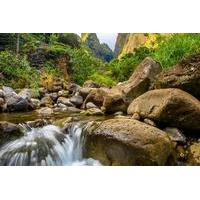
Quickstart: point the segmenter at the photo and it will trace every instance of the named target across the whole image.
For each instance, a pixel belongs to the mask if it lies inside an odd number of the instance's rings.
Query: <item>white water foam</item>
[[[56,126],[52,125],[47,125],[41,128],[28,128],[23,125],[24,132],[24,136],[14,141],[9,142],[0,149],[0,165],[4,165],[25,166],[29,165],[34,166],[57,166],[65,165],[72,166],[97,165],[101,165],[100,162],[93,159],[92,158],[86,159],[83,158],[83,145],[82,128],[80,124],[75,124],[68,127],[68,134],[63,134],[60,128]]]

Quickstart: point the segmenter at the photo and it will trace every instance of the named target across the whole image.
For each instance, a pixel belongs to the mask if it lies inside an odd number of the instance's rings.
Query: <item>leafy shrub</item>
[[[193,33],[188,33],[186,34],[173,34],[169,37],[163,38],[161,42],[159,43],[152,56],[155,59],[160,62],[163,68],[167,68],[177,63],[183,58],[190,55],[200,52],[200,34],[196,33],[192,34]]]
[[[121,58],[119,59],[115,59],[113,60],[108,64],[112,72],[112,76],[114,77],[116,81],[124,81],[128,79],[131,75],[133,72],[136,66],[146,57],[151,55],[152,51],[152,50],[145,47],[141,47],[136,50],[135,53],[131,53],[127,54]]]
[[[59,34],[58,38],[58,42],[68,45],[73,48],[79,48],[81,45],[81,41],[80,37],[76,34],[72,33],[62,33],[64,34]]]
[[[116,84],[116,82],[111,78],[111,74],[108,72],[100,74],[99,72],[96,72],[90,76],[89,79],[93,80],[95,82],[101,84],[99,85],[112,86]]]
[[[5,84],[10,85],[10,86],[15,88],[28,87],[37,88],[39,83],[39,72],[35,69],[31,67],[30,66],[28,61],[27,60],[26,56],[18,56],[15,54],[11,52],[7,51],[3,51],[1,52],[0,53],[0,70],[2,73],[4,78],[0,80],[0,85]]]

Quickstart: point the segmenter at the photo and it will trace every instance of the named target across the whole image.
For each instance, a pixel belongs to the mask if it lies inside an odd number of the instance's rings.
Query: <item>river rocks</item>
[[[72,96],[70,99],[70,102],[76,106],[79,107],[83,104],[83,97],[79,95],[74,95],[76,96]]]
[[[33,96],[33,90],[31,89],[24,88],[26,89],[22,89],[18,94],[19,96],[25,99],[26,99],[30,100]]]
[[[70,107],[75,107],[75,105],[74,104],[70,102],[69,98],[61,97],[59,97],[57,101],[57,103],[60,103]]]
[[[98,160],[105,165],[163,165],[167,164],[168,159],[172,152],[171,142],[166,133],[154,127],[150,126],[138,121],[131,119],[111,119],[102,122],[98,122],[90,123],[85,130],[85,154],[87,157],[91,157]]]
[[[7,104],[6,110],[10,112],[15,111],[23,111],[32,110],[33,108],[32,104],[26,99],[23,98],[13,93],[13,94],[8,96],[7,94],[6,99],[6,106]]]
[[[94,103],[90,102],[89,101],[86,105],[86,109],[97,108],[97,107]]]
[[[186,142],[186,138],[179,129],[172,127],[167,127],[162,131],[165,131],[169,136],[172,141],[184,143]]]
[[[82,111],[80,109],[73,107],[68,107],[67,110],[68,112],[73,113],[80,113]]]
[[[92,89],[93,88],[86,87],[82,87],[84,88],[80,88],[79,91],[80,95],[85,99],[88,95]]]
[[[53,102],[53,101],[50,96],[46,96],[42,98],[41,101],[41,106],[52,106]]]
[[[53,114],[53,109],[48,107],[44,107],[42,108],[37,111],[39,114],[40,115],[44,116],[48,116]]]
[[[104,113],[98,108],[91,108],[89,109],[88,109],[84,111],[81,112],[81,114],[88,115],[103,115]]]
[[[39,108],[41,103],[39,99],[36,99],[32,98],[31,101],[34,109],[35,109]]]
[[[98,106],[100,109],[103,104],[104,99],[106,95],[109,91],[109,89],[107,88],[101,87],[103,88],[99,88],[91,90],[91,91],[86,98],[84,102],[82,107],[85,108],[85,107],[88,102],[91,102]]]
[[[52,123],[48,120],[44,119],[36,119],[38,120],[30,121],[26,122],[26,125],[31,128],[37,128],[42,127],[46,125],[50,124]]]
[[[148,57],[147,57],[138,65],[131,77],[130,77],[128,81],[123,82],[112,88],[107,94],[103,103],[103,107],[104,106],[107,113],[113,113],[119,111],[126,111],[127,107],[131,102],[134,99],[149,90],[150,84],[150,82],[154,79],[157,74],[161,72],[161,67],[159,63]]]
[[[58,98],[58,93],[57,92],[53,92],[53,93],[46,94],[45,96],[49,96],[52,100],[52,101],[56,102],[56,101]]]
[[[69,91],[65,90],[61,90],[58,92],[58,96],[61,97],[68,97],[69,95]]]
[[[75,93],[79,91],[80,87],[80,86],[74,83],[72,85],[71,83],[68,87],[69,94],[73,95],[71,96],[75,95]]]
[[[19,126],[15,124],[8,122],[4,121],[0,121],[0,145],[1,145],[6,142],[10,140],[15,138],[16,137],[21,135],[23,133],[20,130]]]
[[[188,151],[188,165],[196,165],[200,166],[200,143],[198,142],[193,143],[189,148]]]
[[[159,74],[153,85],[153,88],[157,89],[164,88],[179,88],[191,94],[197,98],[200,99],[200,89],[199,91],[200,85],[200,54],[196,55],[194,55],[187,58],[183,60],[178,64],[166,70]]]
[[[143,118],[147,118],[151,119],[156,122],[160,122],[169,126],[185,129],[192,130],[200,130],[200,102],[195,98],[189,94],[179,89],[161,89],[149,91],[135,99],[128,107],[128,114],[132,114],[137,113]]]

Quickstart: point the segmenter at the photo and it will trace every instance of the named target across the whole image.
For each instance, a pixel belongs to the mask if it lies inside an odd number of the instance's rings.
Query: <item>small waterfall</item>
[[[0,149],[0,165],[19,166],[51,166],[58,165],[56,166],[67,165],[100,165],[100,163],[92,158],[84,159],[82,153],[83,146],[82,128],[81,124],[71,124],[67,130],[68,134],[63,134],[60,128],[56,126],[52,125],[47,125],[41,128],[32,128],[22,125],[24,132],[24,136],[14,141],[9,142]]]

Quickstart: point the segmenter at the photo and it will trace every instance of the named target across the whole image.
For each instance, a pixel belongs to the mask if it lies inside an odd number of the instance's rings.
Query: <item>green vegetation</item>
[[[94,56],[91,48],[90,48],[82,41],[78,35],[72,33],[60,34],[45,34],[40,33],[36,34],[20,34],[19,49],[19,55],[16,54],[16,50],[17,34],[0,34],[0,85],[7,85],[16,88],[27,87],[38,88],[41,83],[42,77],[50,77],[52,82],[54,77],[61,77],[62,73],[57,66],[57,61],[60,56],[66,56],[68,60],[67,66],[70,74],[71,80],[78,84],[83,84],[86,80],[90,79],[102,85],[113,86],[118,82],[127,80],[133,72],[135,68],[145,57],[149,56],[161,63],[163,69],[170,67],[177,63],[184,57],[200,52],[200,34],[179,34],[163,35],[157,34],[154,37],[153,45],[144,45],[136,49],[134,53],[127,54],[119,59],[117,58],[113,59],[108,63]],[[37,53],[37,49],[42,49],[42,54],[35,55],[34,59],[39,59],[39,67],[29,59],[30,55]],[[42,55],[42,61],[40,58]]]
[[[161,65],[163,69],[164,69],[168,68],[174,65],[184,58],[188,56],[193,54],[200,53],[200,34],[195,33],[191,34],[187,33],[188,34],[174,34],[166,36],[162,36],[159,34],[157,34],[157,37],[154,43],[155,48],[151,47],[142,46],[135,50],[135,52],[131,54],[127,54],[121,58],[112,60],[109,64],[109,66],[112,72],[112,78],[113,76],[116,81],[124,81],[128,79],[134,70],[134,69],[145,57],[149,56],[158,61]]]
[[[2,85],[6,85],[11,86],[15,88],[21,88],[26,87],[37,88],[39,83],[39,72],[34,68],[32,68],[27,60],[27,58],[25,55],[21,56],[18,56],[14,53],[7,51],[3,51],[1,52],[0,53],[0,71],[2,75],[0,83]]]

